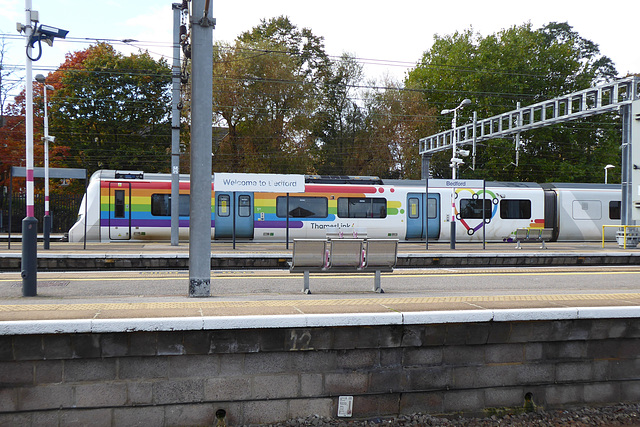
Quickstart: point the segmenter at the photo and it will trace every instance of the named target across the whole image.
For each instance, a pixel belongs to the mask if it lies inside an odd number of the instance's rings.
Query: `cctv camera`
[[[463,157],[465,157],[469,156],[470,153],[469,150],[459,149],[457,150],[457,154]]]
[[[43,41],[50,46],[52,46],[54,38],[65,38],[69,31],[41,24],[39,27],[36,27],[31,37],[29,42],[31,47],[35,47],[35,43],[38,42]]]
[[[65,38],[69,31],[45,25],[40,25],[37,30],[37,32],[44,35],[48,38]]]
[[[454,164],[464,164],[464,161],[462,159],[458,158],[454,158],[456,157],[452,158],[451,159],[451,163]]]

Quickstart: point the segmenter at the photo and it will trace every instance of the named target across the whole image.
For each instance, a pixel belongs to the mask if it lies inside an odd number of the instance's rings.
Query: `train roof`
[[[376,176],[351,176],[305,175],[305,182],[317,184],[344,184],[367,185],[385,185],[419,187],[425,188],[426,184],[425,180],[382,179]],[[620,190],[621,184],[581,183],[551,183],[513,182],[486,181],[485,186],[495,188],[526,188],[552,190]],[[128,179],[168,180],[173,176],[167,173],[147,173],[142,171],[126,170],[99,170],[93,173],[92,178],[109,179]],[[429,178],[429,186],[435,188],[448,187],[445,183],[446,179],[435,179]],[[180,174],[180,181],[189,181],[189,174]],[[463,178],[456,181],[464,181]]]
[[[540,185],[536,183],[522,182],[509,182],[487,181],[484,184],[489,187],[518,188],[534,188],[539,189]],[[401,180],[389,179],[383,181],[385,185],[404,186],[412,186],[425,188],[426,184],[426,180]],[[431,179],[430,177],[429,182],[430,187],[446,187],[441,183],[451,180],[439,179]]]
[[[620,189],[621,185],[619,184],[588,183],[544,183],[540,186],[545,189],[549,189],[584,190],[611,190]]]

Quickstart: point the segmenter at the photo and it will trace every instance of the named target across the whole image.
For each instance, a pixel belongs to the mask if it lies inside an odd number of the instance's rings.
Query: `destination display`
[[[259,192],[302,193],[305,191],[305,182],[304,175],[265,174],[227,173],[214,173],[214,191],[236,191]]]

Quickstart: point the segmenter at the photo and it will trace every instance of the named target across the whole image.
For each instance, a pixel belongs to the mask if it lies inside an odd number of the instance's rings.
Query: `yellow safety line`
[[[640,304],[640,293],[621,293],[617,294],[578,294],[479,296],[433,297],[372,298],[352,299],[293,300],[237,301],[158,302],[140,303],[108,303],[24,304],[0,305],[0,312],[51,311],[61,311],[134,310],[208,308],[241,308],[270,307],[321,306],[350,306],[420,304],[455,303],[502,302],[533,301],[577,301],[600,300],[632,300],[637,299]]]
[[[517,272],[513,271],[503,272],[499,271],[491,272],[464,272],[458,271],[441,273],[443,272],[399,273],[383,273],[383,276],[392,277],[413,277],[417,278],[426,277],[482,277],[499,275],[504,276],[563,276],[570,275],[575,276],[579,275],[640,274],[640,271],[590,271],[586,272],[570,271],[561,271],[557,272],[549,271],[527,272]],[[268,275],[242,275],[225,273],[216,275],[215,273],[211,275],[211,280],[227,280],[231,279],[240,280],[244,280],[249,276],[253,279],[282,279],[293,278],[298,279],[303,273],[291,273]],[[57,273],[52,273],[52,276],[47,278],[48,281],[57,280],[62,280],[72,282],[83,281],[87,282],[92,281],[118,280],[137,281],[151,280],[151,277],[113,276],[87,277],[77,278],[67,277],[57,277]],[[319,273],[317,274],[311,273],[312,276],[320,278],[355,278],[362,277],[363,273],[356,273],[352,274],[346,273],[341,274]],[[153,280],[174,280],[182,278],[188,279],[186,271],[183,277],[173,275],[161,277],[161,273],[153,273]],[[21,279],[17,276],[10,279],[0,279],[0,283],[13,282]],[[373,272],[363,274],[373,274]]]

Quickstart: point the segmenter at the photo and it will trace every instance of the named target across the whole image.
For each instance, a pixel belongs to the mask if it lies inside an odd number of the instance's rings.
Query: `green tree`
[[[484,38],[470,30],[443,37],[437,36],[434,44],[407,78],[405,84],[425,88],[428,102],[439,110],[453,108],[464,98],[472,98],[473,104],[463,110],[459,116],[458,124],[470,121],[471,111],[477,111],[479,118],[489,117],[516,108],[518,101],[523,106],[586,88],[599,82],[612,79],[617,73],[612,61],[601,54],[596,44],[583,38],[566,23],[550,23],[534,31],[530,23],[510,28]],[[480,147],[476,170],[462,169],[464,176],[491,179],[533,181],[598,181],[601,174],[592,174],[600,168],[605,154],[616,152],[621,138],[614,135],[615,117],[599,116],[572,123],[523,133],[519,165],[514,167],[514,139],[491,140]],[[438,177],[450,177],[449,163],[450,153],[442,153],[433,157],[433,174]],[[450,129],[450,116],[441,116],[438,121],[440,130]]]
[[[366,118],[362,107],[355,100],[358,85],[362,82],[363,76],[362,66],[352,57],[344,53],[339,60],[334,62],[327,71],[321,85],[321,90],[319,94],[321,101],[313,123],[313,134],[316,153],[316,169],[319,174],[326,175],[358,175],[363,174],[356,158],[357,142],[363,139],[366,126]]]
[[[125,56],[119,53],[109,44],[99,43],[84,50],[67,55],[65,63],[47,78],[58,88],[51,96],[50,125],[51,134],[56,135],[56,143],[63,143],[71,148],[67,166],[88,168],[89,174],[98,169],[137,169],[156,172],[168,171],[170,166],[170,96],[169,85],[171,71],[165,60],[155,60],[146,52]]]
[[[213,171],[241,171],[287,173],[293,172],[302,173],[310,171],[312,167],[310,124],[317,105],[315,84],[323,74],[323,69],[328,63],[321,38],[314,36],[308,28],[300,30],[285,17],[264,20],[251,31],[241,34],[234,45],[218,45],[214,47],[214,66],[213,85],[214,116],[229,130],[227,136],[214,147]]]

